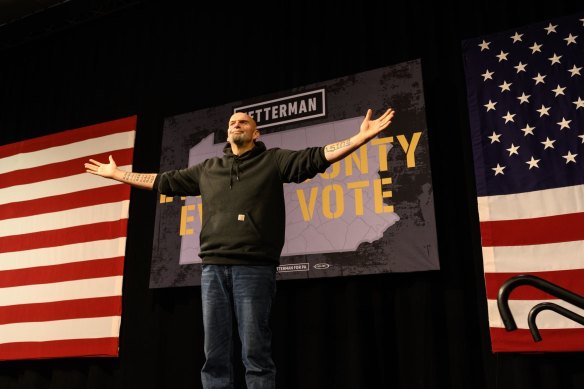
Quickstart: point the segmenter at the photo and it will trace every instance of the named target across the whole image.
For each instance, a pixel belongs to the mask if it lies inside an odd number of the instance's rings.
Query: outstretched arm
[[[102,163],[92,159],[89,159],[90,163],[85,163],[86,172],[108,178],[125,183],[126,183],[138,188],[152,190],[155,179],[158,174],[152,173],[147,174],[141,173],[128,172],[119,169],[116,164],[111,155],[109,155],[109,164]]]
[[[379,134],[384,129],[390,124],[395,112],[392,108],[390,108],[377,119],[371,121],[372,110],[368,109],[366,116],[361,125],[359,133],[348,139],[330,144],[324,147],[325,154],[325,158],[332,163],[336,162],[344,158]]]

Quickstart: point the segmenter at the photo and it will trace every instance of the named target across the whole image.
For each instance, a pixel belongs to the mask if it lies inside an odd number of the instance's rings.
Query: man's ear
[[[258,130],[254,130],[253,137],[254,142],[255,140],[259,139],[260,135],[260,132]]]

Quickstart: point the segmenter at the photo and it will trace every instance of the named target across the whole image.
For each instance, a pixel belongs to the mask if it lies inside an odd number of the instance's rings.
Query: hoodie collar
[[[259,154],[263,153],[266,149],[264,142],[256,141],[254,147],[243,154],[239,156],[234,155],[232,151],[231,147],[229,143],[226,144],[223,150],[227,158],[231,159],[230,173],[229,182],[229,189],[233,189],[234,181],[240,181],[240,169],[239,164],[243,161],[247,160]]]
[[[225,156],[238,159],[239,160],[244,160],[250,158],[259,154],[266,151],[266,147],[264,143],[260,141],[255,141],[255,146],[241,155],[237,156],[238,155],[233,154],[230,143],[227,142],[223,150]]]

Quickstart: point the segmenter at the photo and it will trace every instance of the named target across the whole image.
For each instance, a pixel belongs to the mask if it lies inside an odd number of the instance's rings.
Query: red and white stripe
[[[509,278],[521,274],[530,274],[541,278],[584,297],[584,231],[582,227],[584,220],[584,185],[507,195],[479,197],[478,203],[489,322],[493,351],[576,351],[584,349],[584,327],[570,319],[552,311],[541,311],[535,320],[543,340],[539,342],[533,342],[527,319],[529,311],[538,303],[549,301],[566,308],[583,317],[584,310],[529,285],[518,286],[510,295],[509,305],[518,329],[510,332],[506,331],[497,307],[497,296],[499,289]]]
[[[83,165],[90,158],[106,161],[110,153],[122,169],[131,170],[136,124],[135,116],[3,146],[0,146],[0,360],[86,356],[117,356],[121,313],[122,284],[130,190],[129,186],[86,173]]]

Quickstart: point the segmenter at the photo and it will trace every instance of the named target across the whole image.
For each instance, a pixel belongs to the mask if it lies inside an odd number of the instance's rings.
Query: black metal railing
[[[520,285],[529,285],[541,290],[578,307],[584,310],[584,297],[581,296],[541,278],[531,275],[519,275],[510,278],[500,287],[497,298],[498,309],[505,327],[508,332],[517,329],[516,323],[510,310],[509,305],[509,297],[511,292]],[[536,342],[542,340],[536,324],[536,318],[539,313],[544,310],[552,310],[583,325],[584,325],[584,318],[576,313],[554,303],[545,302],[535,305],[530,311],[528,317],[528,323],[532,336]]]
[[[538,342],[542,340],[539,330],[536,323],[536,318],[539,313],[544,310],[551,310],[564,316],[584,326],[584,317],[557,304],[550,302],[543,302],[534,306],[530,311],[528,315],[528,323],[530,331],[535,342]]]

